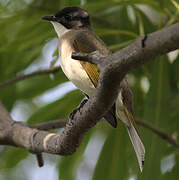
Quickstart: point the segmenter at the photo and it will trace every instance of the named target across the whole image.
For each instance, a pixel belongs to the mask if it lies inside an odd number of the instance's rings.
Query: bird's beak
[[[56,19],[55,15],[50,15],[42,17],[43,20],[52,21],[56,21]]]

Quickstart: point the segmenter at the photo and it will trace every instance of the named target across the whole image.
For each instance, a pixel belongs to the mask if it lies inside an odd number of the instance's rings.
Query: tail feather
[[[114,128],[118,127],[117,126],[117,120],[115,116],[109,111],[104,115],[105,120]]]
[[[117,126],[117,121],[115,113],[115,103],[110,110],[104,115],[104,117],[109,124],[114,128],[118,127]]]
[[[136,154],[139,165],[141,172],[142,172],[144,164],[145,153],[145,149],[143,144],[134,126],[132,125],[130,126],[126,126],[127,128],[128,133],[133,146]]]
[[[141,171],[143,170],[145,154],[145,149],[143,144],[139,136],[136,128],[135,121],[132,114],[128,109],[123,103],[123,101],[121,97],[121,93],[120,92],[119,97],[116,102],[116,114],[117,118],[121,120],[125,125],[127,129],[129,136],[135,151],[139,165]]]

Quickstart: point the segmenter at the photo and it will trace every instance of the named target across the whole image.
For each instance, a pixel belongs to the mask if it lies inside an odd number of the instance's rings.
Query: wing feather
[[[101,54],[106,55],[110,54],[110,52],[109,50],[99,38],[92,32],[90,34],[86,31],[81,32],[79,37],[78,33],[74,40],[73,45],[75,52],[90,53],[94,51],[99,50]],[[88,62],[80,61],[80,62],[82,66],[85,70],[88,76],[92,82],[95,87],[97,87],[97,85],[99,78],[99,74],[98,67],[94,64],[92,64]]]

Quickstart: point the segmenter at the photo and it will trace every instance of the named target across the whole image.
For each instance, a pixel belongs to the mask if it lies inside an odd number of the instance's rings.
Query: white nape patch
[[[64,34],[70,30],[66,28],[61,24],[57,22],[51,21],[51,22],[53,25],[56,32],[58,36],[59,37],[60,37]]]

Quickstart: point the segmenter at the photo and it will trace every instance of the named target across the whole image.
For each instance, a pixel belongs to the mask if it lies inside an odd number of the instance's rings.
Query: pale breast
[[[71,47],[67,41],[63,40],[63,43],[61,43],[61,47],[59,50],[61,66],[63,71],[70,81],[72,81],[75,86],[85,93],[90,96],[92,95],[95,89],[95,88],[88,76],[86,72],[83,68],[79,61],[71,59],[71,55],[73,51],[72,47]]]

